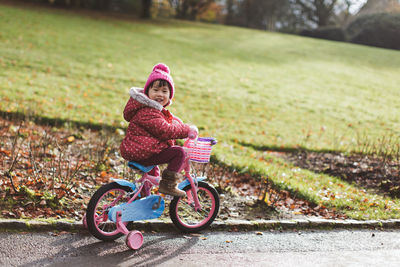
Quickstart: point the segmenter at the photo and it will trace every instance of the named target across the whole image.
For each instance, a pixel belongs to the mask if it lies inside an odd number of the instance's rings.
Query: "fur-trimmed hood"
[[[124,110],[124,119],[129,122],[131,121],[131,120],[139,110],[145,107],[149,107],[154,109],[158,111],[162,111],[163,109],[162,105],[155,101],[150,99],[146,94],[145,96],[143,89],[141,88],[132,87],[129,92],[130,96],[131,96]]]
[[[163,108],[163,106],[159,103],[151,99],[146,95],[144,93],[144,89],[142,88],[132,87],[129,92],[129,93],[132,98],[140,103],[145,105],[156,109],[161,111]]]

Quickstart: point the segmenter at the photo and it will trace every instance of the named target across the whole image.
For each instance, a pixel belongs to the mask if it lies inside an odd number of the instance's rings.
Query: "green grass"
[[[389,135],[400,136],[400,70],[400,51],[395,51],[232,27],[169,20],[148,22],[120,20],[100,15],[90,16],[67,11],[36,8],[29,9],[0,5],[0,110],[11,112],[32,112],[37,115],[93,123],[102,123],[125,128],[122,113],[131,86],[143,86],[153,65],[162,61],[169,65],[176,85],[176,96],[170,110],[187,122],[199,125],[202,136],[213,135],[221,141],[215,148],[217,158],[242,169],[247,166],[253,171],[270,177],[278,185],[299,192],[312,201],[334,207],[355,218],[365,218],[366,212],[357,210],[372,199],[379,207],[369,206],[367,215],[371,218],[400,217],[398,200],[387,199],[364,192],[335,178],[297,169],[273,157],[272,164],[259,159],[264,153],[244,144],[252,144],[258,147],[291,149],[300,147],[310,150],[350,151],[356,149],[362,135],[373,141]],[[340,198],[327,200],[319,192],[328,185],[331,190],[346,193],[350,203]],[[390,210],[382,208],[385,201],[393,203]]]

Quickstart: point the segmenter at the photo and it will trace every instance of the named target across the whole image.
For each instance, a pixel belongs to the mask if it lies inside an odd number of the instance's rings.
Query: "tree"
[[[234,0],[226,0],[226,13],[225,24],[229,25],[233,25],[233,24],[234,18],[233,20],[234,14],[234,9],[233,11],[234,4]]]
[[[239,26],[262,29],[269,30],[274,30],[279,20],[283,10],[287,7],[288,0],[226,0],[225,3],[226,11],[226,15],[225,24],[235,25]]]
[[[351,42],[368,45],[380,47],[400,50],[400,13],[378,13],[380,12],[358,16],[354,21],[350,23],[346,30]]]
[[[201,20],[200,21],[216,23],[223,23],[222,18],[222,9],[223,7],[219,4],[215,2],[212,2],[208,7],[204,9],[197,15],[197,19]]]
[[[327,26],[331,24],[334,13],[334,9],[338,1],[339,0],[292,0],[293,6],[299,9],[302,16],[309,21],[313,23],[319,27]]]
[[[215,2],[215,0],[169,0],[172,7],[174,7],[176,11],[176,17],[180,19],[183,19],[196,20],[199,13],[204,12],[211,4]]]
[[[152,0],[142,0],[142,8],[141,17],[144,18],[150,18],[151,16],[150,11],[152,4]]]
[[[398,0],[368,0],[365,4],[361,9],[359,13],[361,15],[377,13],[388,12],[393,12],[395,13],[400,12],[400,1]]]

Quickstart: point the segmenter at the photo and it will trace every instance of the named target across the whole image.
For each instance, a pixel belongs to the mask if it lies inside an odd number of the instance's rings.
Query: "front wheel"
[[[192,233],[200,231],[208,227],[214,220],[218,214],[220,202],[218,193],[215,188],[204,182],[198,182],[198,188],[197,195],[202,209],[196,211],[194,206],[193,193],[191,189],[191,185],[188,185],[182,190],[186,192],[186,196],[182,197],[175,197],[170,204],[169,213],[172,221],[178,229],[184,232]]]
[[[97,238],[104,241],[111,241],[116,239],[123,235],[116,227],[116,223],[109,220],[108,213],[111,208],[120,204],[125,203],[129,200],[130,196],[131,188],[126,186],[122,186],[115,182],[111,182],[113,183],[106,184],[101,187],[95,192],[90,201],[87,208],[86,217],[87,226],[90,233]]]

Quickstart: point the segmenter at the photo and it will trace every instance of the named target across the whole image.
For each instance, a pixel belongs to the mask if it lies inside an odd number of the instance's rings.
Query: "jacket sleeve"
[[[182,120],[178,117],[173,115],[172,114],[173,118],[173,121],[180,123],[178,124],[183,124]]]
[[[130,97],[124,109],[123,115],[125,120],[129,122],[130,122],[130,121],[133,117],[134,113],[135,114],[133,109],[134,103],[132,98]]]
[[[135,116],[135,122],[152,135],[161,140],[180,139],[187,138],[189,131],[189,126],[183,123],[168,123],[160,112],[152,108],[142,108]]]

